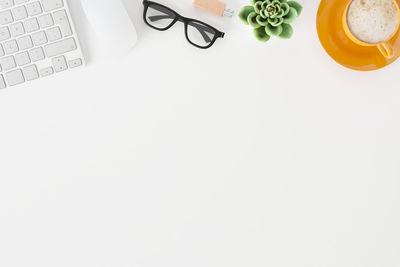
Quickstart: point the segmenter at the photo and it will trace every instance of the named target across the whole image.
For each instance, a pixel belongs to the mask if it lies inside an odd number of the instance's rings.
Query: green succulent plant
[[[290,39],[293,33],[293,29],[290,24],[301,14],[302,7],[297,1],[277,0],[251,0],[251,5],[243,7],[240,11],[238,16],[242,22],[253,27],[255,37],[260,41],[265,42],[269,40],[271,36],[276,36],[285,39]]]

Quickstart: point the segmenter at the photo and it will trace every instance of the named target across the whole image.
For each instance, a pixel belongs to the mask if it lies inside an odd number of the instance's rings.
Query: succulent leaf
[[[259,24],[263,26],[265,26],[269,24],[267,19],[263,17],[260,15],[259,14],[256,18],[256,20],[258,23]]]
[[[298,16],[301,14],[303,8],[301,4],[295,1],[289,1],[287,2],[289,6],[295,9],[296,9]]]
[[[263,8],[262,7],[263,2],[261,1],[259,1],[255,3],[254,6],[254,11],[258,14],[260,14]]]
[[[269,24],[265,27],[265,31],[266,31],[268,35],[278,36],[282,33],[283,29],[281,25],[279,25],[275,27],[270,24]]]
[[[254,29],[253,32],[255,36],[257,39],[258,40],[262,42],[267,42],[270,38],[270,37],[266,32],[264,27],[259,27],[261,28]]]
[[[262,12],[264,13],[268,5],[270,5],[270,2],[268,1],[264,1],[262,4]]]
[[[287,24],[283,24],[281,25],[282,27],[282,31],[280,35],[279,36],[280,38],[285,39],[290,39],[293,34],[293,27],[292,29],[291,25]]]
[[[247,19],[250,13],[254,11],[254,10],[253,6],[244,6],[244,8],[243,6],[239,12],[238,16],[239,18],[243,23],[248,25],[249,24],[247,20]]]
[[[269,25],[270,23],[271,25],[276,27],[277,26],[281,25],[284,21],[283,22],[283,18],[276,18],[272,19],[268,18]]]
[[[291,7],[290,8],[290,9],[288,13],[283,19],[284,19],[284,23],[289,24],[293,22],[297,17],[298,16],[297,13],[296,9],[295,9]]]
[[[259,25],[256,19],[258,15],[256,12],[251,12],[248,17],[247,20],[248,24],[252,26],[254,28],[258,28],[262,26],[260,25]]]
[[[285,10],[281,8],[280,7],[279,15],[278,13],[277,17],[283,17],[285,14]]]
[[[283,16],[287,15],[288,14],[290,10],[290,6],[286,3],[285,3],[281,5],[281,8],[284,12]]]
[[[268,18],[266,14],[265,16],[265,12],[262,12],[259,14],[262,18],[267,19]]]

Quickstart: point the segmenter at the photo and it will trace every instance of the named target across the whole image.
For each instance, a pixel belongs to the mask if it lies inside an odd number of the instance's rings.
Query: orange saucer
[[[363,71],[367,71],[376,70],[391,64],[393,62],[400,56],[400,31],[397,32],[389,41],[393,48],[394,56],[390,59],[385,58],[380,52],[377,47],[369,47],[358,45],[348,38],[343,28],[342,22],[343,12],[344,12],[349,1],[341,0],[321,0],[317,16],[317,29],[319,38],[322,45],[328,54],[338,63],[348,68]],[[395,0],[399,2],[400,0]]]

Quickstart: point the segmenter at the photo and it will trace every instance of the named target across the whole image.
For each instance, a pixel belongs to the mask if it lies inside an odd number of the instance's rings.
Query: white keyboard
[[[0,89],[30,81],[84,65],[84,60],[74,26],[72,22],[70,14],[66,0],[0,0]]]

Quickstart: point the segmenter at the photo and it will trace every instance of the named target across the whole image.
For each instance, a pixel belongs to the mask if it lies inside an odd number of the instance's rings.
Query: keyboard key
[[[17,43],[20,50],[25,50],[33,47],[33,45],[31,37],[28,35],[22,37],[18,39],[17,38]]]
[[[38,22],[36,18],[31,18],[33,19],[29,19],[25,21],[24,20],[24,24],[26,32],[31,33],[31,32],[39,30],[39,26]]]
[[[43,77],[48,76],[54,73],[54,71],[52,67],[48,67],[40,70],[40,75]]]
[[[22,23],[20,22],[10,25],[9,29],[11,34],[11,36],[15,37],[18,36],[19,36],[25,33],[25,30]]]
[[[50,11],[63,7],[63,5],[64,5],[62,0],[42,0],[42,4],[45,11]]]
[[[38,18],[39,24],[41,28],[46,28],[54,25],[54,22],[52,17],[51,14],[45,14],[47,15],[43,15]]]
[[[24,19],[28,17],[27,11],[25,7],[26,6],[20,6],[18,7],[17,7],[12,10],[12,14],[15,20],[20,20]]]
[[[27,11],[30,16],[35,16],[41,14],[43,12],[41,7],[40,2],[36,1],[38,2],[34,2],[26,5]]]
[[[25,82],[25,80],[21,70],[20,69],[16,69],[18,70],[11,71],[7,73],[6,74],[6,79],[9,85],[12,86]]]
[[[6,71],[12,69],[16,67],[16,64],[13,56],[8,56],[10,57],[5,57],[0,59],[0,64],[3,71]]]
[[[28,52],[24,52],[17,54],[13,57],[15,57],[16,64],[19,66],[27,65],[27,64],[31,63],[31,61],[29,57]]]
[[[54,12],[53,15],[54,20],[56,24],[60,25],[63,36],[66,37],[70,36],[73,34],[68,18],[65,10],[59,10],[61,11]]]
[[[41,47],[36,47],[38,48],[35,48],[29,51],[29,55],[32,61],[33,62],[34,62],[44,59],[45,57],[43,50]]]
[[[64,56],[60,56],[52,59],[52,61],[55,71],[58,72],[64,71],[68,69],[67,63],[65,58]]]
[[[7,24],[12,23],[14,20],[12,16],[12,15],[11,11],[7,10],[7,11],[0,12],[0,24],[4,25]]]
[[[32,35],[32,39],[35,46],[36,44],[36,46],[44,44],[48,42],[46,35],[44,31],[39,31],[41,32],[37,32],[33,34]]]
[[[23,74],[26,80],[29,81],[39,78],[39,74],[36,65],[31,65],[24,68],[23,69]]]
[[[11,38],[11,35],[9,31],[8,27],[4,27],[0,28],[0,41],[3,41]]]
[[[46,34],[48,38],[49,41],[54,41],[58,40],[62,38],[61,32],[59,28],[60,27],[53,27],[55,28],[51,28],[47,30],[46,29]]]
[[[74,39],[75,38],[70,38],[55,43],[49,44],[45,46],[45,50],[48,57],[51,57],[66,53],[77,49],[76,43]]]
[[[26,3],[30,0],[15,0],[15,4],[18,4],[16,5]]]
[[[0,43],[0,57],[4,56],[5,54],[4,50],[2,45]]]
[[[70,68],[74,68],[82,65],[82,59],[78,58],[77,59],[71,60],[68,62],[68,64]]]
[[[15,40],[9,40],[11,41],[7,41],[3,43],[3,49],[4,47],[5,54],[11,54],[15,53],[19,51],[17,43]]]
[[[2,0],[1,2],[0,0],[0,5],[1,9],[6,9],[11,7],[14,6],[14,1],[12,0]]]
[[[0,74],[0,89],[2,89],[6,88],[6,85],[4,80],[3,75]]]

